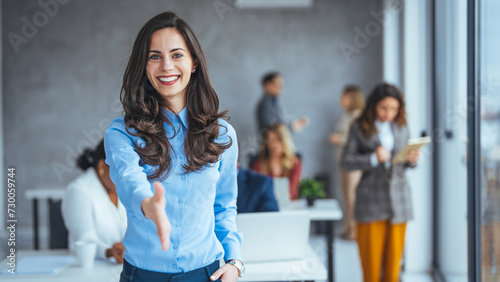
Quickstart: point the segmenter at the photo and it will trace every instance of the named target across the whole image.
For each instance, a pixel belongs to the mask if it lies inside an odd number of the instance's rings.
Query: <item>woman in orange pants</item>
[[[410,191],[405,175],[405,168],[414,167],[419,157],[419,151],[411,152],[404,163],[392,164],[392,158],[405,147],[409,135],[406,123],[405,105],[402,93],[393,85],[383,83],[376,86],[368,98],[367,104],[359,119],[352,125],[342,158],[342,167],[347,170],[362,170],[363,174],[356,191],[355,216],[357,223],[357,238],[363,272],[364,282],[399,282],[400,264],[404,246],[406,222],[413,218]]]

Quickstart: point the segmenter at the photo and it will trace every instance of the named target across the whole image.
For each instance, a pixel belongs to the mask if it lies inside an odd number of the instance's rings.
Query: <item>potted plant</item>
[[[312,206],[314,205],[314,201],[319,198],[325,198],[326,194],[324,188],[324,184],[321,182],[311,178],[303,178],[300,183],[299,188],[299,192],[300,196],[305,197],[306,197],[307,203],[308,206]]]

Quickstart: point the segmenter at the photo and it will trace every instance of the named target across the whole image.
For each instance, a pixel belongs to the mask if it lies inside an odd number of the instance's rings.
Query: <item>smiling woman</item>
[[[161,113],[163,108],[176,115],[186,106],[189,126],[185,140],[186,144],[184,149],[187,157],[186,172],[197,171],[209,163],[215,163],[221,153],[232,144],[215,143],[214,139],[219,131],[219,119],[225,117],[226,112],[218,113],[219,101],[216,93],[211,84],[208,73],[208,69],[202,49],[194,33],[184,21],[172,13],[165,13],[152,18],[141,30],[134,44],[131,56],[124,75],[121,100],[124,107],[125,114],[124,119],[128,129],[136,130],[134,135],[144,139],[144,146],[134,146],[144,163],[159,167],[147,179],[160,178],[170,171],[170,143],[164,133],[163,123],[167,123],[171,128],[173,123]],[[178,135],[176,130],[173,134]]]
[[[120,281],[167,281],[173,277],[182,281],[234,281],[245,271],[241,259],[241,236],[235,228],[237,187],[236,177],[238,150],[236,144],[236,133],[232,126],[223,119],[225,112],[218,113],[219,99],[209,80],[208,70],[202,49],[193,32],[185,22],[173,13],[167,12],[158,15],[145,24],[138,35],[124,75],[121,100],[125,114],[111,122],[105,134],[106,163],[110,165],[110,177],[116,186],[117,192],[128,213],[128,227],[123,243],[125,247],[123,272]],[[228,263],[219,268],[219,261],[222,257]]]
[[[168,100],[171,105],[174,112],[179,113],[185,103],[184,99],[187,86],[192,74],[196,71],[197,62],[192,57],[187,47],[181,34],[176,29],[170,28],[166,28],[154,32],[151,39],[151,44],[149,53],[149,57],[146,69],[147,75],[150,82],[153,86],[164,98]]]

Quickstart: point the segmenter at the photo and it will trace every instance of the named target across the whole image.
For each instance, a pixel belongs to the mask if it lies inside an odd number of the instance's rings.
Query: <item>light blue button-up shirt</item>
[[[377,119],[375,122],[375,124],[378,130],[378,134],[381,144],[381,146],[385,147],[391,153],[394,147],[394,135],[392,130],[392,126],[391,122],[382,122]],[[377,166],[378,164],[378,160],[375,152],[371,154],[371,163],[373,167]],[[388,169],[390,166],[390,160],[388,160],[385,164],[385,165]]]
[[[110,167],[110,176],[115,185],[120,200],[127,210],[128,226],[123,242],[125,249],[124,258],[131,264],[139,268],[152,271],[172,273],[186,272],[202,267],[222,258],[226,260],[235,259],[242,260],[240,248],[241,242],[241,234],[237,232],[236,223],[237,175],[237,164],[238,150],[236,134],[234,128],[224,120],[220,119],[219,137],[214,142],[219,143],[226,143],[232,138],[232,146],[223,153],[215,164],[208,165],[199,171],[185,174],[181,164],[186,164],[186,157],[184,153],[184,140],[187,134],[188,121],[186,107],[177,115],[166,110],[162,111],[172,123],[175,130],[165,122],[165,130],[172,148],[171,155],[171,173],[162,183],[165,189],[166,212],[171,224],[170,247],[166,252],[162,250],[156,227],[152,220],[146,218],[141,208],[142,200],[154,195],[153,181],[148,180],[147,175],[151,173],[154,167],[149,165],[140,165],[140,158],[134,147],[134,141],[144,145],[143,139],[127,133],[123,117],[119,117],[112,121],[105,133],[104,141],[106,154],[106,162]]]

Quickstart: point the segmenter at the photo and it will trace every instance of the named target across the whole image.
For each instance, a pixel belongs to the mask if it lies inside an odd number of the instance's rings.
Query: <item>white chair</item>
[[[273,183],[274,193],[276,200],[277,201],[279,210],[283,210],[287,208],[290,204],[291,202],[289,190],[289,179],[285,177],[277,177],[273,178]]]

